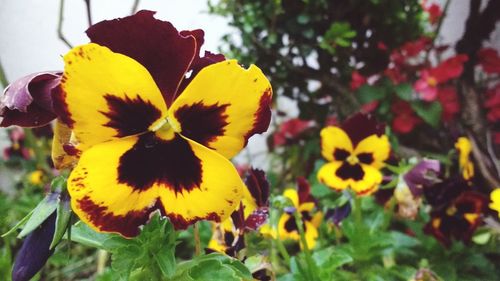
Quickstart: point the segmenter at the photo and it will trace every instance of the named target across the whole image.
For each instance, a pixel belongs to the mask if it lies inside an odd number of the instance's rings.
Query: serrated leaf
[[[341,250],[337,249],[333,247],[329,247],[322,250],[316,251],[312,256],[319,269],[322,271],[326,271],[326,273],[331,274],[334,270],[343,265],[352,262],[353,258],[345,252]]]
[[[426,103],[422,102],[413,102],[415,103],[411,103],[412,109],[413,108],[417,115],[421,117],[425,122],[434,127],[437,128],[441,120],[442,108],[439,102]]]
[[[158,266],[162,272],[167,278],[171,278],[175,273],[176,267],[176,263],[175,254],[173,249],[163,249],[157,253],[154,257],[155,261],[156,261]]]
[[[58,205],[59,201],[59,193],[49,193],[35,208],[32,214],[26,223],[22,230],[18,236],[18,238],[24,237],[30,233],[43,223],[56,209]]]
[[[59,202],[56,210],[57,214],[55,225],[55,230],[53,238],[49,248],[52,249],[56,246],[63,237],[70,222],[71,216],[71,210],[69,198],[67,195],[61,195],[65,197]]]

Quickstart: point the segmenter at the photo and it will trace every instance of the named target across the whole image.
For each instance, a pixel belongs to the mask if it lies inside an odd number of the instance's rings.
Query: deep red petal
[[[123,18],[107,21],[103,21],[92,26],[86,32],[92,42],[109,48],[113,51],[126,55],[134,59],[146,67],[154,79],[165,99],[168,107],[176,97],[181,82],[185,74],[188,70],[196,54],[197,46],[195,37],[190,35],[186,36],[182,36],[171,23],[155,19],[153,11],[141,10],[134,15]]]

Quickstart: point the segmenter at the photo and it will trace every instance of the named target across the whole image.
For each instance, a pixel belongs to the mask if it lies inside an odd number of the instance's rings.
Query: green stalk
[[[1,63],[0,61],[0,83],[2,87],[3,88],[7,87],[8,83],[9,84],[7,79],[6,76],[5,72]]]
[[[361,197],[356,195],[354,195],[354,214],[355,224],[357,229],[360,229],[363,223],[362,217],[361,202]]]
[[[317,272],[315,263],[314,262],[312,258],[311,252],[307,243],[307,241],[305,235],[301,214],[299,211],[295,211],[294,214],[295,221],[299,232],[301,244],[302,244],[305,256],[306,262],[308,267],[307,271],[310,276],[311,280],[318,280],[318,278],[315,273]]]

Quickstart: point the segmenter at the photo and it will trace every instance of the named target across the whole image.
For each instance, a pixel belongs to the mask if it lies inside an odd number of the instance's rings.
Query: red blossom
[[[479,60],[479,63],[484,71],[484,72],[492,74],[493,73],[500,73],[500,57],[496,49],[490,48],[484,48],[480,50],[479,51],[477,55]]]
[[[439,20],[441,17],[443,12],[441,8],[438,4],[434,3],[430,4],[424,2],[423,4],[423,8],[429,15],[429,22],[432,24],[436,24]]]
[[[428,70],[423,70],[420,75],[420,79],[415,82],[413,86],[414,90],[418,93],[421,99],[427,101],[433,101],[436,99],[437,95],[437,86],[438,82],[435,76],[432,76]]]
[[[409,57],[413,57],[417,55],[421,52],[432,42],[431,38],[423,36],[418,39],[417,40],[405,43],[400,49],[401,53],[406,56]]]
[[[377,100],[370,102],[362,105],[360,111],[364,113],[370,113],[374,111],[378,106],[379,105],[379,101]]]
[[[282,146],[294,141],[306,130],[311,127],[312,123],[311,121],[307,121],[296,118],[285,121],[285,122],[280,125],[278,131],[274,134],[273,139],[275,146]]]
[[[385,76],[386,76],[395,84],[399,84],[408,80],[406,74],[399,69],[395,67],[390,67],[392,68],[387,68],[384,72]]]
[[[391,105],[391,110],[395,115],[392,121],[392,127],[395,132],[403,134],[407,134],[413,130],[415,126],[423,121],[417,116],[415,114],[409,103],[403,100],[399,100]]]
[[[351,90],[357,90],[357,89],[367,83],[367,78],[363,76],[356,70],[354,71],[353,71],[351,75],[351,79],[350,86]]]
[[[438,89],[438,94],[437,98],[441,105],[443,109],[442,118],[445,122],[451,121],[456,115],[456,114],[460,112],[460,106],[455,88],[454,87],[449,86]]]
[[[442,62],[437,66],[429,70],[429,74],[436,79],[438,83],[443,83],[448,81],[451,79],[459,77],[463,71],[463,65],[468,59],[467,55],[460,54],[446,60]]]

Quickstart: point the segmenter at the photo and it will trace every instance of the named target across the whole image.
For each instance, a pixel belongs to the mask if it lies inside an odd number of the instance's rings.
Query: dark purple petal
[[[440,171],[440,162],[436,160],[424,159],[416,165],[408,172],[403,177],[414,197],[419,197],[423,192],[423,188],[430,186],[438,182],[438,178],[437,177]]]
[[[310,193],[311,189],[310,185],[306,179],[302,177],[298,177],[297,180],[298,193],[299,205],[300,205],[307,202],[314,202],[314,199]]]
[[[224,55],[220,54],[214,54],[206,50],[203,57],[200,56],[200,49],[204,42],[204,31],[200,29],[186,31],[182,31],[179,33],[183,36],[193,36],[196,41],[196,49],[195,56],[188,71],[189,75],[182,82],[178,90],[178,94],[179,96],[187,86],[201,70],[201,69],[214,63],[220,62],[225,60]]]
[[[431,186],[424,186],[423,191],[424,191],[424,195],[428,203],[435,207],[445,206],[456,198],[464,191],[470,188],[467,183],[460,177],[455,177],[444,180],[446,181],[435,184]]]
[[[245,230],[256,230],[262,226],[267,221],[269,216],[269,212],[268,208],[264,207],[263,208],[259,208],[253,211],[248,217],[245,221]]]
[[[377,120],[371,115],[362,113],[358,113],[346,119],[343,123],[341,127],[347,134],[350,138],[355,147],[359,142],[367,137],[375,134],[379,136],[383,135],[385,132],[385,125],[377,122]]]
[[[16,125],[24,127],[37,127],[45,125],[56,118],[52,105],[52,98],[51,91],[60,83],[61,72],[41,72],[32,74],[21,78],[8,86],[5,90],[0,102],[0,115],[3,119],[0,124],[0,126],[5,127],[12,125]]]
[[[348,202],[344,204],[344,205],[336,207],[335,209],[329,209],[325,215],[325,219],[330,220],[336,225],[338,226],[342,221],[350,215],[351,211],[351,204]]]
[[[253,168],[248,171],[245,179],[245,183],[250,193],[254,199],[257,206],[260,207],[265,207],[269,206],[269,200],[270,190],[269,183],[266,178],[265,171],[258,169],[253,169]]]
[[[56,212],[54,212],[35,230],[26,237],[21,248],[17,254],[12,273],[12,281],[29,281],[45,264],[54,251],[49,249],[50,245],[52,241],[55,229]]]
[[[183,36],[179,33],[171,23],[155,19],[153,11],[141,10],[134,15],[123,18],[100,22],[90,27],[86,32],[92,42],[109,48],[114,52],[121,53],[134,59],[144,66],[151,74],[163,95],[167,105],[170,105],[178,94],[178,89],[185,74],[188,70],[196,54],[197,46],[195,37],[191,35]]]

